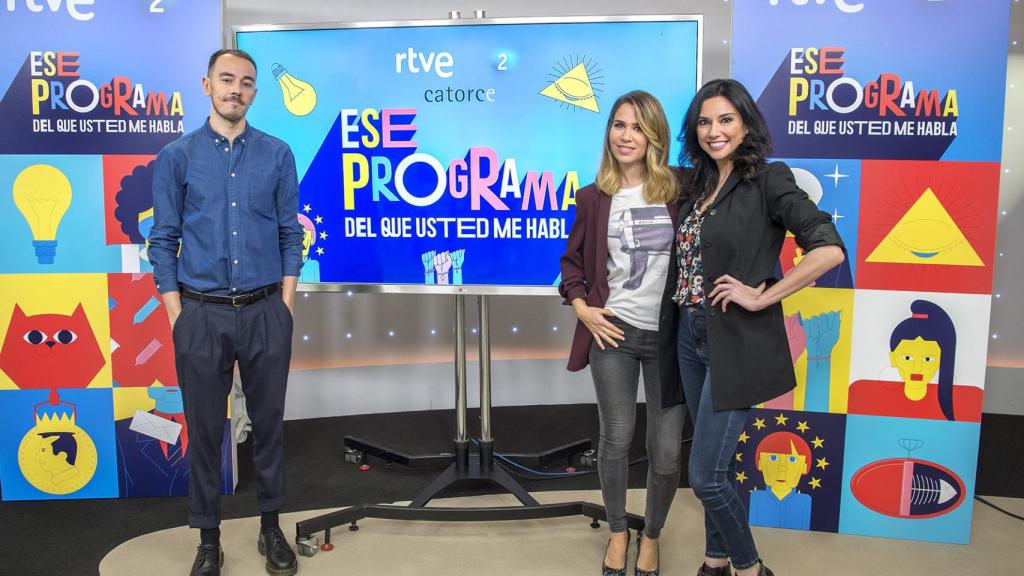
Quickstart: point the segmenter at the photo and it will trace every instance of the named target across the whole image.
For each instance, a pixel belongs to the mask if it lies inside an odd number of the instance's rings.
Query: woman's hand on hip
[[[624,332],[606,319],[610,317],[614,317],[614,313],[606,308],[592,307],[588,305],[581,299],[575,299],[573,303],[573,307],[579,319],[592,334],[596,343],[601,350],[605,350],[605,343],[618,348],[618,341],[624,340]]]
[[[756,287],[751,287],[728,275],[721,275],[715,282],[715,287],[708,296],[713,307],[721,303],[722,311],[726,312],[729,303],[734,303],[750,311],[759,311],[765,307],[765,303],[759,299],[766,286],[765,281]]]

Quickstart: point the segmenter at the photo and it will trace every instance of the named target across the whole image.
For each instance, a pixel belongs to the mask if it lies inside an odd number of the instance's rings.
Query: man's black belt
[[[261,300],[275,293],[279,288],[279,284],[273,284],[248,292],[231,296],[212,295],[193,291],[183,287],[181,288],[180,292],[183,297],[203,303],[224,304],[240,308]]]

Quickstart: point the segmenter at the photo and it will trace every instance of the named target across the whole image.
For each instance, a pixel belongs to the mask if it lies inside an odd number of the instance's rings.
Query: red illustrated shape
[[[109,155],[103,157],[103,178],[106,243],[110,245],[144,244],[143,234],[139,227],[139,215],[153,208],[152,189],[152,166],[155,156],[149,155]]]
[[[851,480],[851,492],[861,504],[878,513],[897,518],[921,519],[944,515],[955,509],[963,502],[966,492],[963,482],[955,473],[937,463],[909,458],[897,458],[873,462],[859,469]]]
[[[878,161],[864,160],[862,164],[856,275],[856,288],[890,290],[991,294],[998,205],[1000,164],[996,163],[976,162]],[[901,220],[929,189],[952,220],[955,231],[950,234],[961,234],[983,265],[928,264],[926,259],[908,258],[908,262],[866,261],[890,234]]]
[[[158,379],[164,386],[177,386],[172,336],[168,318],[154,284],[152,274],[109,274],[108,279],[109,292],[113,303],[110,313],[110,323],[111,337],[118,345],[111,355],[113,380],[121,387],[149,387]]]
[[[0,355],[0,367],[19,389],[86,388],[105,364],[103,356],[92,328],[81,304],[77,305],[71,315],[51,313],[30,316],[25,314],[19,305],[15,304]]]

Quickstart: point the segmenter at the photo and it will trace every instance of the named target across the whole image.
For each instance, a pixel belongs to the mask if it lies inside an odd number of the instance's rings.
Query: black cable
[[[544,480],[556,478],[575,477],[597,473],[597,470],[587,470],[572,472],[545,472],[532,469],[513,460],[495,451],[494,456],[503,462],[508,464],[514,468],[506,469],[509,473],[520,478],[532,480]],[[629,467],[648,461],[648,456],[644,456],[628,464]],[[692,441],[692,437],[680,440],[683,445]],[[530,474],[525,474],[514,469],[515,467],[526,471]],[[473,437],[472,441],[479,446],[479,441]]]
[[[1008,511],[1002,508],[980,496],[975,495],[975,499],[980,502],[1002,513],[1019,520],[1024,521],[1024,516],[1018,515]]]

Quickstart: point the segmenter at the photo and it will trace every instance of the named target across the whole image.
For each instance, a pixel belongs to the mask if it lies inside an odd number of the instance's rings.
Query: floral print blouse
[[[705,303],[703,271],[700,247],[701,228],[706,210],[699,210],[700,201],[697,201],[692,210],[681,223],[676,233],[678,274],[677,284],[673,301],[679,305],[700,306]]]

